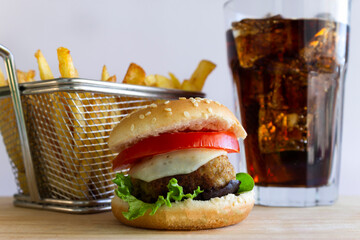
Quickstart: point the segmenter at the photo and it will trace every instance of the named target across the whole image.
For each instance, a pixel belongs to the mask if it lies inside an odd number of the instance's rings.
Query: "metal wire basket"
[[[58,79],[20,84],[17,82],[13,57],[9,50],[0,45],[0,53],[5,62],[9,80],[9,87],[0,87],[0,131],[3,138],[16,180],[18,192],[14,197],[14,205],[19,206],[40,208],[73,213],[89,213],[109,210],[114,188],[112,181],[114,174],[111,170],[111,161],[114,157],[107,144],[107,139],[115,124],[134,110],[145,107],[153,102],[182,97],[204,97],[203,93],[121,84],[85,79]]]

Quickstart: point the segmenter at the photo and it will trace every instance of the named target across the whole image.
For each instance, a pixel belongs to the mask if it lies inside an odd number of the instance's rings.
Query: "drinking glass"
[[[338,196],[338,189],[340,164],[344,84],[347,67],[350,11],[350,0],[232,0],[225,3],[224,8],[225,13],[228,60],[234,83],[237,110],[248,136],[244,141],[244,147],[246,159],[242,165],[255,180],[256,204],[271,206],[308,206],[333,204]]]

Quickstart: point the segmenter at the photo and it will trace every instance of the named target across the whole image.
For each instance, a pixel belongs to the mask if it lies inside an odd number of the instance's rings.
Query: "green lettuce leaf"
[[[126,176],[122,173],[116,174],[116,178],[112,181],[119,186],[115,191],[115,194],[121,199],[125,201],[129,204],[128,212],[124,212],[122,213],[125,218],[129,220],[132,220],[144,215],[147,210],[151,209],[150,215],[154,215],[159,208],[163,205],[168,205],[166,206],[171,207],[171,201],[180,201],[188,198],[192,199],[199,195],[199,194],[203,192],[199,187],[195,190],[193,194],[184,194],[182,185],[180,186],[175,178],[172,178],[169,182],[167,186],[169,190],[165,199],[163,196],[159,196],[157,201],[154,203],[146,203],[138,199],[131,194],[133,187],[129,176]]]
[[[239,192],[239,194],[247,191],[251,191],[253,189],[254,185],[254,181],[252,177],[249,174],[245,173],[237,173],[236,175],[236,179],[240,181],[241,183],[239,187],[238,194]]]

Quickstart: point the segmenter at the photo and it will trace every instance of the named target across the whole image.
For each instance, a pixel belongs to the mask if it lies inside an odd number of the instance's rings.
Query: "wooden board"
[[[360,196],[340,197],[339,201],[333,206],[302,208],[277,208],[256,206],[246,220],[239,224],[219,229],[189,232],[175,232],[138,229],[125,226],[119,223],[113,216],[111,212],[97,214],[77,215],[14,207],[10,197],[0,198],[0,239],[116,239],[229,239],[269,239],[273,238],[282,239],[306,238],[315,239],[360,239]]]

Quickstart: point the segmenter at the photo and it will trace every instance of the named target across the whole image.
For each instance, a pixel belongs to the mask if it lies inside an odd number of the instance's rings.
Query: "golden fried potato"
[[[189,91],[198,91],[195,85],[194,85],[188,80],[184,80],[182,83],[181,88],[182,90]]]
[[[25,83],[26,81],[26,73],[20,70],[16,70],[17,73],[18,83]]]
[[[131,63],[123,80],[123,83],[141,85],[145,85],[144,83],[146,75],[145,71],[141,67],[134,63]]]
[[[114,82],[114,84],[117,80],[116,75],[114,75],[110,77],[105,81],[110,82]]]
[[[107,69],[106,65],[104,65],[102,70],[101,79],[103,81],[107,81],[108,78],[110,78],[110,76]]]
[[[167,88],[173,88],[171,89],[175,88],[173,81],[164,76],[156,74],[155,77],[156,81],[155,85],[156,87]]]
[[[173,73],[169,72],[169,75],[174,87],[174,88],[179,89],[181,88],[181,85],[179,80],[178,79]]]
[[[216,66],[215,64],[211,62],[206,60],[202,60],[199,64],[194,72],[191,77],[189,81],[196,87],[196,91],[201,91],[207,77],[213,70]]]
[[[41,80],[45,80],[54,79],[54,77],[50,68],[47,61],[46,60],[41,51],[42,50],[37,50],[37,53],[36,51],[35,56],[37,60],[40,76]]]
[[[61,76],[61,77],[66,78],[75,78],[79,76],[77,71],[74,66],[73,63],[70,53],[70,52],[67,48],[61,47],[57,49],[57,51],[59,64],[59,68]]]
[[[31,82],[35,81],[34,77],[35,79],[35,72],[34,70],[30,70],[26,73],[25,77],[26,77],[25,81],[26,79],[26,82]]]
[[[156,84],[156,80],[155,75],[151,74],[152,75],[147,75],[145,78],[144,82],[146,86],[155,86]]]

